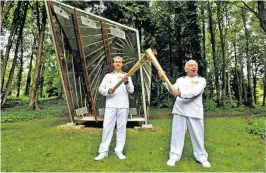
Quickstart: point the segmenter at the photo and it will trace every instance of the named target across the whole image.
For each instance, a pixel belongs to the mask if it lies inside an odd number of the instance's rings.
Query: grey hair
[[[198,63],[194,60],[190,59],[192,60],[188,60],[185,64],[185,67],[187,67],[190,61],[191,63],[192,61],[196,63],[198,66]]]

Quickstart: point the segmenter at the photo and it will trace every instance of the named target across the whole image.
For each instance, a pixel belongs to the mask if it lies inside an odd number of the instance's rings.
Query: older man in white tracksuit
[[[115,152],[116,156],[120,159],[126,159],[126,157],[123,153],[123,149],[125,144],[126,138],[126,128],[129,109],[129,93],[134,93],[134,86],[130,77],[125,79],[124,75],[127,73],[122,72],[123,60],[121,56],[117,56],[113,58],[114,72],[106,74],[102,81],[99,88],[99,92],[104,96],[106,96],[106,102],[104,118],[103,127],[102,137],[102,141],[99,147],[99,155],[94,160],[99,160],[103,159],[108,156],[109,145],[110,145],[112,138],[114,129],[116,124],[117,129],[116,136],[116,143]],[[118,83],[122,78],[124,82],[114,91],[113,87]]]
[[[206,85],[206,81],[205,78],[198,76],[198,66],[197,62],[193,60],[189,60],[185,66],[185,70],[188,76],[178,78],[174,86],[176,90],[172,93],[176,98],[175,104],[174,104],[172,112],[173,116],[171,142],[169,155],[169,159],[167,162],[167,166],[175,166],[176,162],[180,160],[182,155],[184,144],[186,131],[189,130],[193,148],[193,152],[195,157],[197,161],[201,163],[203,167],[209,168],[212,165],[207,161],[208,155],[204,147],[204,124],[202,94]],[[160,77],[162,77],[166,74],[163,72],[158,72]],[[167,84],[164,82],[163,84],[168,88]]]

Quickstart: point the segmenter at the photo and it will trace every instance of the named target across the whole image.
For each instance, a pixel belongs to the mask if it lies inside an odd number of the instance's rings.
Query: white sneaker
[[[117,153],[115,153],[117,157],[121,160],[126,159],[126,156],[121,152]]]
[[[107,153],[100,153],[97,157],[96,156],[94,160],[98,161],[104,159],[104,158],[109,156],[108,155]]]
[[[207,158],[203,157],[205,158],[200,158],[200,160],[197,160],[200,162],[204,168],[210,168],[211,166],[212,165],[208,162]]]
[[[167,165],[170,166],[175,166],[175,165],[177,161],[177,160],[171,158],[167,161]]]
[[[204,168],[210,168],[211,166],[211,164],[206,160],[201,162],[200,162]]]

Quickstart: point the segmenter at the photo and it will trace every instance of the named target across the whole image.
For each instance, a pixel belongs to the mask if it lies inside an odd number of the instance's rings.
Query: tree
[[[247,9],[253,13],[260,21],[260,25],[261,27],[264,31],[266,34],[266,10],[265,6],[266,6],[264,1],[257,1],[257,6],[258,12],[257,12],[244,1],[241,1]]]
[[[216,98],[217,106],[220,106],[221,104],[220,86],[219,79],[219,75],[218,60],[217,56],[216,47],[215,35],[213,26],[212,11],[211,3],[209,1],[208,4],[208,8],[207,6],[208,11],[209,25],[209,31],[211,36],[210,40],[211,39],[212,54],[214,66],[215,72],[215,78],[216,94]]]
[[[29,96],[30,86],[31,81],[32,67],[33,60],[34,56],[34,52],[36,44],[36,40],[37,41],[35,36],[33,33],[33,43],[31,48],[32,52],[31,51],[30,57],[29,68],[27,76],[26,85],[24,94],[25,96]]]
[[[15,69],[17,62],[19,46],[23,46],[21,45],[20,45],[23,33],[23,30],[26,19],[28,8],[29,2],[24,2],[23,6],[24,8],[22,9],[23,13],[22,12],[22,17],[19,23],[19,31],[17,40],[16,44],[15,53],[13,60],[12,66],[10,71],[8,79],[5,90],[3,94],[3,96],[2,100],[1,105],[4,105],[6,101],[8,95],[9,95],[11,88],[12,81],[14,74]]]
[[[0,29],[1,27],[0,33],[2,33],[2,26],[5,18],[7,18],[7,16],[10,10],[13,6],[14,5],[14,1],[12,0],[8,1],[4,2],[6,1],[1,1],[1,6],[0,11],[1,9],[0,14],[1,14],[0,25]]]
[[[217,20],[219,32],[221,48],[222,58],[222,79],[223,83],[222,88],[222,95],[221,106],[224,106],[225,104],[227,93],[227,87],[226,68],[226,60],[225,43],[227,31],[227,28],[224,28],[227,26],[224,26],[224,17],[223,19],[224,14],[222,10],[221,12],[221,7],[223,11],[223,9],[227,7],[225,6],[221,6],[225,3],[218,1],[220,2],[216,2],[217,4]]]
[[[19,70],[17,78],[17,93],[16,97],[19,97],[20,95],[21,85],[22,81],[23,65],[23,37],[19,40],[21,41],[20,46],[20,55],[19,62],[20,60],[19,66]]]
[[[263,99],[262,106],[265,106],[266,92],[266,48],[264,45],[264,81],[263,79],[264,83],[263,81],[264,86],[263,95]]]
[[[34,77],[32,83],[31,91],[29,101],[29,108],[33,108],[34,103],[35,105],[35,110],[37,111],[39,110],[38,103],[38,92],[37,94],[39,84],[40,74],[41,65],[42,57],[43,44],[44,40],[45,30],[47,18],[46,9],[45,11],[45,7],[43,4],[42,9],[42,21],[41,26],[39,31],[38,48],[38,52],[37,52],[35,68]]]
[[[249,42],[250,36],[247,26],[247,18],[245,9],[242,9],[242,15],[243,25],[245,33],[246,48],[245,46],[246,51],[245,54],[246,52],[247,66],[247,70],[248,86],[248,91],[250,94],[250,96],[248,98],[248,103],[251,103],[249,104],[254,105],[253,90],[251,83],[251,62],[249,52]]]
[[[18,1],[17,6],[14,12],[13,17],[13,18],[10,30],[10,35],[9,35],[7,44],[4,57],[3,58],[1,66],[1,75],[0,79],[1,89],[1,93],[3,92],[4,80],[6,69],[7,64],[9,57],[10,52],[15,35],[16,32],[19,25],[20,19],[21,21],[21,17],[22,9],[21,11],[22,2],[20,1]],[[2,29],[2,26],[1,27]]]

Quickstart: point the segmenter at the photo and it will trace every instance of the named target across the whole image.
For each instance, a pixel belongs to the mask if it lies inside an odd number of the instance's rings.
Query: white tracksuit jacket
[[[122,83],[116,90],[113,94],[109,94],[108,91],[109,88],[113,88],[123,77],[126,73],[123,72],[118,74],[114,72],[113,72],[105,75],[101,84],[100,83],[99,92],[104,96],[106,96],[106,108],[129,108],[129,99],[128,92],[131,93],[135,92],[134,91],[134,86],[132,82],[131,77],[128,78],[128,84],[126,84]]]
[[[206,85],[206,79],[202,77],[198,76],[193,77],[185,76],[186,77],[181,77],[177,79],[175,84],[173,85],[175,89],[177,89],[181,92],[181,96],[176,97],[176,99],[175,103],[173,107],[172,114],[177,114],[189,117],[198,118],[203,119],[203,111],[202,94]],[[166,88],[168,88],[167,83],[162,83],[164,84]]]

